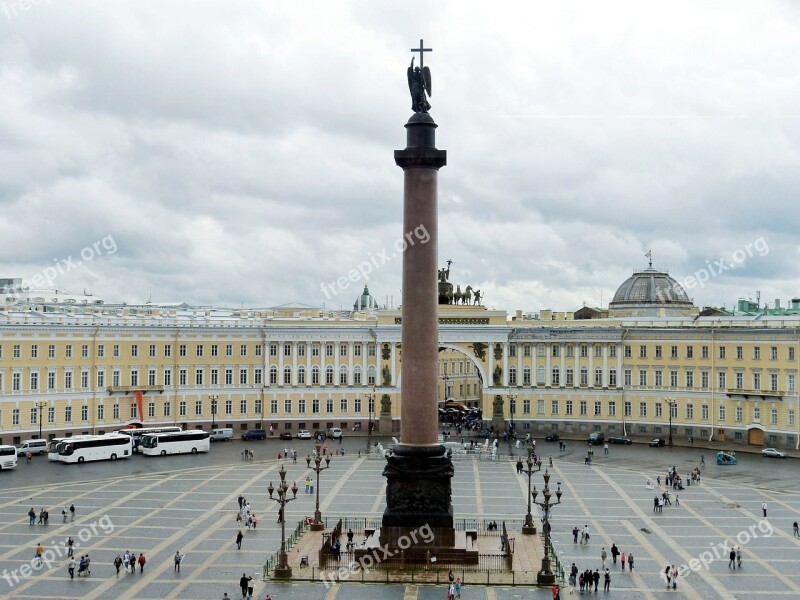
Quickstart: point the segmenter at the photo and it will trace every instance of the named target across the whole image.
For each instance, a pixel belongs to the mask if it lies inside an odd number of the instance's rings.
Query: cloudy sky
[[[364,280],[323,288],[363,262],[391,255],[402,232],[402,172],[393,162],[393,150],[406,146],[404,124],[411,114],[405,70],[421,37],[433,51],[424,57],[433,74],[432,115],[438,124],[437,146],[448,151],[448,164],[439,174],[440,264],[452,258],[451,281],[482,289],[488,305],[505,310],[574,310],[584,304],[605,305],[621,281],[646,264],[645,252],[679,281],[704,272],[709,281],[686,290],[698,305],[727,305],[760,291],[762,301],[800,296],[800,4],[788,1],[647,2],[319,1],[157,1],[0,0],[0,277],[49,278],[53,287],[80,293],[84,288],[109,301],[182,301],[219,306],[270,306],[294,301],[330,307],[351,306]],[[400,304],[400,255],[370,273],[369,287],[381,304],[389,297]]]

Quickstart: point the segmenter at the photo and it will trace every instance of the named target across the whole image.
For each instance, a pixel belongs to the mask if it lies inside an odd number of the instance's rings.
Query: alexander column
[[[428,113],[431,88],[430,70],[423,63],[424,52],[429,51],[420,40],[420,47],[411,51],[420,54],[420,65],[415,68],[413,57],[407,74],[414,113],[406,124],[407,147],[394,153],[395,163],[404,170],[404,234],[424,227],[430,237],[428,243],[409,245],[403,253],[402,302],[402,355],[401,426],[400,443],[389,458],[383,474],[387,479],[387,507],[383,516],[380,543],[395,547],[398,539],[427,524],[434,533],[434,539],[427,547],[418,540],[406,553],[406,559],[418,561],[428,553],[454,546],[454,533],[451,494],[452,462],[446,455],[445,448],[438,443],[438,406],[437,402],[438,352],[437,185],[438,170],[446,164],[446,151],[435,148],[435,122]]]

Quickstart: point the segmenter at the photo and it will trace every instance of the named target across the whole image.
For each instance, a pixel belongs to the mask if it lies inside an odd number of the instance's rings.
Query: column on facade
[[[390,365],[391,377],[390,386],[396,385],[397,378],[396,359],[396,343],[391,342],[390,345]]]
[[[488,355],[488,371],[487,376],[488,378],[487,383],[487,387],[490,387],[494,385],[494,355],[492,345],[490,342],[487,349]]]
[[[278,361],[277,372],[277,386],[284,386],[283,375],[284,361],[283,340],[276,341],[277,347],[277,355]],[[233,376],[236,376],[235,372]]]
[[[524,371],[523,368],[523,343],[516,343],[517,365],[517,386],[523,385],[524,381],[523,376]],[[467,366],[469,366],[469,361],[467,361]]]
[[[340,381],[339,382],[340,356],[341,351],[339,342],[333,342],[334,368],[334,385],[339,385]]]
[[[622,387],[624,383],[623,360],[623,346],[621,342],[620,342],[616,344],[617,346],[617,378],[616,387]]]
[[[545,346],[546,363],[545,368],[545,385],[551,387],[552,385],[551,357],[552,353],[552,343],[546,343]]]
[[[292,376],[294,384],[299,384],[298,365],[298,342],[292,342]],[[306,371],[306,378],[311,375]]]
[[[354,383],[354,346],[354,342],[351,341],[347,343],[348,353],[348,382]],[[362,372],[362,379],[364,375]]]
[[[603,365],[602,367],[603,371],[602,380],[602,384],[604,388],[609,388],[608,373],[608,344],[604,342],[602,345],[602,351]]]
[[[566,387],[566,348],[567,344],[564,342],[559,342],[560,368],[560,376],[559,387]]]
[[[508,350],[509,344],[505,341],[503,345],[504,350],[502,360],[503,363],[502,368],[503,371],[502,382],[503,387],[508,387]]]
[[[573,345],[574,366],[573,383],[573,387],[580,387],[580,363],[579,359],[580,351],[580,343],[576,341]]]
[[[589,379],[588,381],[589,387],[595,387],[594,374],[594,344],[590,342],[588,350],[589,358],[588,375]]]

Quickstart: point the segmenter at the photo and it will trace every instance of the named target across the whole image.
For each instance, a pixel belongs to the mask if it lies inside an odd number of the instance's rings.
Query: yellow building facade
[[[14,306],[0,311],[0,444],[17,443],[33,437],[114,431],[132,423],[146,425],[177,424],[185,428],[233,427],[238,433],[254,427],[296,433],[299,429],[322,430],[330,427],[366,431],[372,421],[383,435],[399,430],[402,381],[401,310],[373,310],[342,313],[299,307],[238,311],[180,306],[51,305]],[[679,443],[689,439],[796,448],[800,439],[798,376],[800,353],[800,315],[701,316],[682,305],[671,315],[670,305],[632,308],[628,297],[624,315],[599,313],[601,318],[574,318],[581,314],[541,312],[535,317],[490,310],[481,306],[440,306],[440,398],[482,408],[485,425],[539,436],[552,431],[579,438],[593,431],[637,437],[667,437],[672,414],[672,433]]]

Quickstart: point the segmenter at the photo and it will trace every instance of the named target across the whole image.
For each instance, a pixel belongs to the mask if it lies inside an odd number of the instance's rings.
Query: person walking
[[[578,536],[580,532],[579,527],[575,526],[572,531],[574,542],[576,545],[578,542]]]
[[[611,552],[613,562],[616,566],[617,560],[617,558],[619,554],[619,550],[616,545],[612,543]]]
[[[76,510],[74,504],[75,503],[71,504],[69,509],[71,516],[71,521],[74,521]]]
[[[117,578],[119,575],[120,569],[123,563],[123,561],[120,555],[121,554],[117,554],[113,562],[114,567],[115,566]]]
[[[742,564],[742,552],[740,547],[736,545],[736,555],[737,565],[741,570]]]
[[[40,542],[36,547],[35,552],[35,556],[34,558],[39,566],[43,564],[42,556],[44,551],[43,547]]]
[[[625,571],[626,555],[623,550],[620,555],[621,569],[623,572]]]
[[[237,549],[241,551],[241,546],[243,538],[243,534],[241,530],[239,530],[236,536],[236,541]]]
[[[793,524],[793,531],[794,537],[800,537],[800,528],[797,521],[796,520]]]
[[[673,590],[677,589],[678,570],[676,566],[672,564],[671,576],[672,584],[672,588]]]
[[[139,565],[140,569],[140,574],[142,574],[146,563],[146,558],[143,553],[140,553],[137,561]]]
[[[666,583],[666,588],[670,590],[671,584],[671,570],[670,565],[667,565],[663,574],[663,578]]]
[[[634,557],[632,553],[629,553],[627,559],[629,572],[632,572],[634,568]]]
[[[67,556],[70,557],[74,556],[74,539],[70,536],[69,536],[67,541],[67,545],[68,551]]]
[[[598,587],[600,579],[600,575],[599,570],[595,569],[595,570],[592,574],[592,580],[594,584],[594,590],[595,594],[598,590]]]
[[[248,586],[252,578],[247,576],[244,572],[239,582],[242,594],[242,599],[246,598]]]
[[[62,522],[67,522],[67,510],[65,506],[62,510]]]
[[[74,573],[76,565],[77,564],[75,560],[74,556],[72,556],[68,564],[68,571],[70,578],[70,579],[74,579]]]
[[[766,519],[767,515],[767,504],[764,500],[761,507],[763,512],[763,515]]]
[[[609,592],[610,590],[610,586],[611,578],[610,574],[609,569],[605,569],[604,578],[604,592]]]
[[[732,548],[729,553],[729,560],[728,569],[733,568],[735,571],[736,567],[736,562],[735,564],[736,554],[735,549]]]
[[[455,600],[460,600],[461,598],[462,588],[462,584],[460,578],[456,578],[456,580],[454,584],[454,596]]]
[[[34,526],[35,525],[36,513],[35,511],[32,507],[28,513],[29,520],[29,524],[30,526]]]
[[[176,553],[174,556],[174,572],[176,572],[180,573],[180,564],[182,560],[182,558],[180,554],[180,551],[176,551]]]
[[[604,547],[601,550],[601,563],[603,570],[604,568],[605,570],[606,566],[607,553]]]

